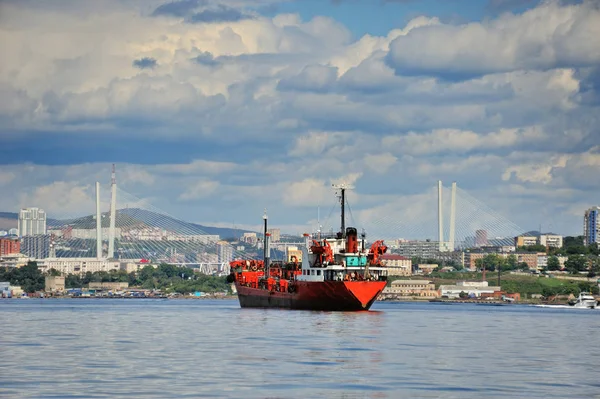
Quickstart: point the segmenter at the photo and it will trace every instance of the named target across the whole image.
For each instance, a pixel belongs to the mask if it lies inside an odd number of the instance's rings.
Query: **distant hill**
[[[137,208],[128,208],[119,210],[119,213],[127,214],[135,219],[143,222],[148,225],[160,227],[172,231],[183,234],[201,234],[218,235],[222,238],[239,237],[250,230],[235,229],[231,228],[224,228],[200,225],[195,223],[190,223],[179,220],[169,216]]]
[[[222,238],[241,237],[247,230],[206,226],[182,221],[169,216],[137,208],[117,209],[115,227],[133,227],[137,226],[141,227],[145,225],[153,227],[157,227],[181,234],[199,234],[218,235]],[[69,226],[80,229],[96,229],[96,219],[95,215],[88,215],[79,218],[60,220],[47,218],[47,226],[50,228],[54,227]],[[0,212],[0,229],[5,229],[17,227],[18,214],[9,212]],[[102,212],[102,227],[109,227],[110,219],[108,212]]]

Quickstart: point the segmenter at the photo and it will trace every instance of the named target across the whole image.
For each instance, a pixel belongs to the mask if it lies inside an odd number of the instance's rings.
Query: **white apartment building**
[[[441,285],[439,289],[442,297],[455,298],[459,298],[461,291],[471,296],[480,297],[484,293],[493,293],[497,291],[501,291],[501,288],[496,286],[488,286],[488,281],[481,281],[471,282],[463,281],[458,283],[455,285]]]
[[[539,238],[539,244],[547,247],[558,248],[562,248],[563,244],[563,236],[557,235],[541,235]]]
[[[515,237],[515,246],[518,247],[540,245],[548,247],[557,248],[561,248],[563,245],[563,236],[557,235],[543,234],[538,237],[536,236],[521,236]]]
[[[220,241],[216,243],[217,248],[218,262],[221,263],[228,263],[232,261],[233,259],[233,255],[234,251],[233,246],[229,243],[225,241]]]
[[[118,261],[111,261],[103,259],[89,258],[48,258],[38,262],[38,267],[42,272],[46,272],[51,269],[54,269],[64,274],[84,274],[87,272],[97,272],[102,271],[109,272],[113,270],[119,271],[122,263]]]
[[[400,255],[392,254],[384,254],[380,256],[381,263],[387,268],[388,275],[393,276],[410,276],[412,273],[412,259]]]
[[[39,208],[25,208],[20,210],[19,214],[18,223],[18,235],[21,237],[35,235],[42,235],[46,234],[46,215],[45,211]]]

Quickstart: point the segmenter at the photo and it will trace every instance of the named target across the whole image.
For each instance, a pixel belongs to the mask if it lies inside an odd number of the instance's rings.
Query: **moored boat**
[[[228,281],[235,284],[239,301],[241,307],[277,308],[311,310],[348,311],[368,310],[387,284],[387,269],[380,263],[380,256],[388,250],[381,240],[373,243],[369,248],[365,248],[365,235],[361,234],[360,241],[355,227],[345,227],[344,211],[346,186],[336,186],[340,191],[341,213],[341,227],[338,233],[326,235],[319,233],[311,235],[305,234],[300,258],[294,257],[285,262],[271,262],[269,247],[270,236],[267,231],[267,215],[264,216],[264,234],[265,240],[263,260],[235,260],[230,263],[231,273],[228,277]]]

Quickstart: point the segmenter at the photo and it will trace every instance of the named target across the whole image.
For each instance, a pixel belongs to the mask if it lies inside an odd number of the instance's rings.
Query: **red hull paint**
[[[236,282],[236,287],[241,308],[251,307],[264,308],[280,308],[306,310],[349,311],[368,310],[386,285],[386,281],[339,281],[307,282],[297,281],[293,284],[297,287],[294,293],[272,291],[244,286]]]

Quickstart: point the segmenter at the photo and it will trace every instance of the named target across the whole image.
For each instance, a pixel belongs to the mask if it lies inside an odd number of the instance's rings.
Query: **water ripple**
[[[439,303],[403,304],[377,303],[374,312],[349,313],[240,309],[237,301],[117,300],[33,300],[0,300],[0,356],[0,398],[271,398],[504,398],[599,398],[600,386],[595,371],[598,367],[600,312],[582,312],[522,306],[485,307],[467,304],[453,305]]]

